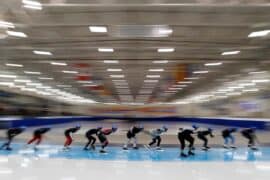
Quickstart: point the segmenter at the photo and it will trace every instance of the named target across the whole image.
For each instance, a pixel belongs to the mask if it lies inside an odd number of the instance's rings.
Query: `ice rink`
[[[97,151],[83,151],[81,146],[75,146],[69,151],[63,151],[62,146],[54,145],[41,145],[38,151],[34,151],[31,147],[26,148],[21,144],[13,144],[13,151],[0,151],[0,180],[11,180],[79,180],[95,178],[102,179],[115,179],[119,180],[123,179],[166,179],[177,180],[182,179],[197,180],[232,179],[230,180],[238,179],[257,180],[267,179],[270,175],[270,147],[262,147],[257,151],[252,151],[242,147],[235,150],[227,150],[219,148],[214,148],[206,152],[196,148],[196,155],[184,159],[179,157],[179,152],[178,148],[164,148],[163,151],[149,150],[142,148],[138,150],[131,149],[126,152],[119,147],[109,147],[106,154],[100,154],[97,147]]]

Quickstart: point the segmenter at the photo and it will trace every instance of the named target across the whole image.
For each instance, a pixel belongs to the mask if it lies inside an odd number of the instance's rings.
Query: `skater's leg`
[[[161,139],[161,137],[159,135],[157,138],[157,147],[160,147]]]
[[[66,140],[64,146],[64,147],[68,147],[72,142],[72,140],[71,136],[67,135],[69,136],[66,136]]]
[[[130,144],[131,138],[128,138],[126,142],[127,143],[125,143],[123,148],[126,149],[127,149],[129,144]]]
[[[156,139],[157,141],[156,137],[152,139],[152,140],[149,144],[149,146],[151,146],[156,143]]]
[[[136,149],[137,147],[137,138],[135,137],[133,137],[133,148]]]
[[[38,139],[38,137],[36,136],[32,136],[34,137],[27,142],[28,145],[32,143]]]
[[[194,153],[192,151],[194,147],[193,148],[194,142],[194,138],[190,135],[189,135],[186,137],[185,138],[189,143],[189,149],[188,154],[190,155],[194,155]]]
[[[180,156],[183,157],[187,157],[187,156],[184,152],[185,146],[185,142],[184,138],[180,137],[182,138],[179,138],[180,143],[181,147],[180,148],[181,151]]]
[[[88,141],[85,145],[84,147],[85,151],[91,143],[91,138],[87,137]]]

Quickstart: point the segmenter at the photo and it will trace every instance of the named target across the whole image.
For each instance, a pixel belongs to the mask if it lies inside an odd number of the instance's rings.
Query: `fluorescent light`
[[[245,87],[237,86],[232,86],[227,88],[232,89],[241,89]]]
[[[42,89],[51,89],[53,87],[47,86],[38,86],[35,88]]]
[[[98,51],[101,52],[114,52],[114,49],[112,48],[98,48]]]
[[[270,30],[263,30],[261,31],[256,31],[252,32],[247,36],[250,37],[260,37],[268,35],[270,32]]]
[[[177,83],[181,84],[191,84],[193,82],[191,81],[181,81]]]
[[[53,80],[55,78],[45,77],[40,77],[37,79],[44,80]]]
[[[78,74],[78,72],[76,71],[70,71],[64,70],[61,72],[71,74]]]
[[[44,51],[34,50],[33,53],[39,55],[52,55],[52,53],[48,51]]]
[[[30,83],[26,83],[26,85],[31,86],[41,86],[43,84],[41,83],[34,83],[28,82]]]
[[[116,86],[116,88],[123,89],[128,89],[130,87],[126,86]]]
[[[145,83],[151,83],[158,82],[160,80],[144,80]]]
[[[270,82],[270,80],[268,79],[258,79],[256,80],[252,80],[253,83],[259,83]]]
[[[126,76],[122,75],[110,75],[111,78],[124,78]]]
[[[240,53],[240,51],[238,50],[236,51],[230,51],[224,52],[220,55],[235,55]]]
[[[99,33],[106,33],[107,31],[107,27],[103,26],[89,26],[89,30],[92,32]]]
[[[164,69],[149,69],[150,72],[160,72],[164,71]]]
[[[126,82],[126,80],[122,79],[118,80],[120,79],[115,79],[117,80],[111,80],[114,82]]]
[[[251,83],[240,83],[239,86],[253,86],[257,85],[253,82]]]
[[[152,62],[155,64],[163,64],[168,63],[168,60],[156,60]]]
[[[25,8],[31,9],[42,10],[42,6],[38,6],[28,5],[23,5],[24,9]]]
[[[38,90],[34,88],[21,88],[22,91],[34,91],[34,92]]]
[[[240,95],[243,93],[239,92],[229,92],[231,93],[226,93],[227,96],[231,96]]]
[[[73,87],[71,85],[55,85],[58,87],[66,88]]]
[[[36,6],[41,6],[41,3],[37,1],[27,0],[22,0],[22,3],[29,5]]]
[[[253,72],[249,72],[249,74],[260,74],[267,73],[267,71],[257,71]]]
[[[26,34],[22,32],[14,31],[7,30],[6,33],[10,36],[21,37],[25,38],[28,36]]]
[[[24,71],[25,74],[31,74],[40,75],[41,73],[40,72],[28,71]]]
[[[160,78],[162,76],[158,75],[146,75],[147,78]]]
[[[210,72],[208,71],[194,71],[193,74],[204,74]]]
[[[56,62],[52,62],[49,64],[54,65],[63,66],[67,66],[67,63]]]
[[[76,81],[79,83],[93,83],[93,81]]]
[[[172,52],[176,51],[175,50],[174,48],[159,48],[157,51],[161,53]]]
[[[10,75],[0,74],[0,78],[17,78],[17,76],[15,75]]]
[[[23,79],[15,79],[14,82],[18,82],[27,83],[31,82],[31,80]]]
[[[214,63],[209,63],[203,64],[206,66],[218,66],[224,64],[221,62],[216,62]]]
[[[177,84],[173,85],[173,87],[187,87],[187,85],[180,85]]]
[[[14,83],[10,82],[0,82],[0,85],[5,86],[14,86]]]
[[[244,92],[256,92],[260,90],[256,88],[252,89],[247,89],[241,90]]]
[[[6,63],[5,65],[7,66],[14,67],[23,67],[23,65],[19,64]]]
[[[2,21],[0,21],[0,27],[5,28],[15,28],[14,24],[10,22]]]
[[[36,9],[41,10],[42,8],[42,4],[41,3],[37,1],[27,0],[22,0],[23,4],[24,4],[23,7],[32,9]]]
[[[176,88],[173,87],[169,88],[169,90],[182,90],[182,88]]]
[[[107,68],[107,71],[112,72],[121,72],[123,70],[121,69],[113,69],[109,68],[108,70]]]
[[[110,63],[109,64],[111,63],[112,64],[118,64],[120,62],[117,60],[105,60],[102,62],[106,63]]]
[[[98,85],[94,84],[84,84],[81,86],[86,87],[94,87]]]
[[[187,80],[196,80],[200,78],[198,77],[187,77],[183,79]]]
[[[159,29],[159,34],[164,35],[172,34],[173,32],[173,30],[171,29]]]

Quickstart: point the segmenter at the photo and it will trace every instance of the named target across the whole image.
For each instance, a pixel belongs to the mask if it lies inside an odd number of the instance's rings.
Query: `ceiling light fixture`
[[[165,64],[169,62],[168,60],[156,60],[152,62],[155,64]]]
[[[26,34],[22,32],[14,31],[7,30],[6,32],[9,36],[20,37],[26,38],[28,36]]]
[[[124,78],[126,76],[122,75],[110,75],[111,78]]]
[[[176,50],[173,48],[158,48],[158,50],[157,51],[161,53],[164,53],[173,52]]]
[[[15,28],[15,27],[13,23],[4,21],[0,21],[0,27],[3,28]]]
[[[101,52],[114,52],[114,49],[112,48],[98,48],[98,51]]]
[[[57,62],[52,62],[49,64],[54,65],[63,66],[67,66],[67,63]]]
[[[162,76],[158,75],[146,75],[147,78],[160,78]]]
[[[252,32],[247,36],[250,38],[256,37],[260,37],[267,36],[270,32],[270,30],[264,30],[260,31],[256,31]]]
[[[52,53],[48,51],[44,51],[34,50],[33,53],[39,55],[52,55]]]
[[[107,71],[112,72],[121,72],[123,70],[121,69],[114,69],[111,68],[107,69]]]
[[[0,78],[17,78],[17,76],[16,75],[12,75],[0,74]]]
[[[208,66],[218,66],[224,64],[221,62],[216,62],[214,63],[206,63],[203,65]]]
[[[193,74],[204,74],[210,72],[208,71],[194,71]]]
[[[163,72],[165,70],[163,69],[149,69],[150,72]]]
[[[7,66],[14,67],[23,67],[23,65],[19,64],[6,63],[5,65]]]
[[[42,73],[40,72],[28,71],[24,71],[25,74],[29,74],[40,75]]]
[[[97,33],[106,33],[107,31],[107,27],[105,26],[89,26],[89,30],[92,32]]]
[[[220,55],[235,55],[240,53],[240,51],[238,50],[236,51],[230,51],[224,52]]]
[[[120,62],[117,60],[105,60],[102,62],[106,63],[111,64],[118,64]]]
[[[64,70],[61,72],[69,74],[78,74],[78,72],[76,71],[70,71]]]

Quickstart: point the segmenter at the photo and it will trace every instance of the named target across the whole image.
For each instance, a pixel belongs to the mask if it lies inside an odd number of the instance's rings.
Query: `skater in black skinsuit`
[[[66,138],[66,140],[64,146],[64,150],[67,150],[71,148],[69,147],[71,144],[73,140],[72,138],[72,134],[77,132],[80,128],[80,125],[76,125],[75,127],[71,128],[65,130],[64,134]]]
[[[189,129],[179,128],[178,137],[178,139],[180,143],[181,147],[180,146],[181,151],[180,156],[183,157],[187,157],[189,155],[195,155],[194,152],[191,151],[194,150],[194,137],[192,135],[198,128],[198,127],[194,125],[193,125],[191,130],[191,128]],[[188,154],[187,156],[184,152],[184,150],[186,146],[185,141],[188,141],[189,143],[189,147]]]
[[[102,145],[101,148],[100,153],[106,153],[105,148],[109,143],[109,142],[106,136],[111,134],[117,131],[117,127],[113,127],[108,129],[103,129],[99,131],[98,130],[97,136],[99,140]]]
[[[208,130],[201,130],[197,132],[197,137],[204,142],[202,150],[207,150],[211,148],[209,147],[208,146],[208,141],[207,136],[210,135],[210,137],[214,137],[214,135],[212,133],[213,130],[210,128],[206,129]]]
[[[228,148],[229,141],[231,141],[231,145],[230,147],[234,149],[235,148],[236,148],[234,145],[235,139],[233,135],[232,134],[236,132],[237,132],[237,128],[227,128],[229,129],[224,129],[222,132],[222,136],[224,140],[224,144],[223,147],[227,149]]]
[[[91,149],[94,150],[95,150],[95,145],[94,145],[96,141],[96,138],[93,136],[96,135],[100,132],[98,131],[101,131],[102,127],[96,127],[98,128],[91,129],[86,132],[85,136],[88,140],[88,141],[85,146],[84,149],[84,150],[88,150],[88,146],[91,145]]]
[[[248,147],[252,149],[253,150],[257,150],[257,148],[255,144],[255,141],[258,141],[255,133],[256,128],[249,128],[242,130],[241,133],[243,136],[244,137],[248,139]]]
[[[128,139],[128,141],[124,145],[123,149],[126,150],[128,149],[128,145],[129,145],[131,140],[133,140],[133,149],[138,149],[137,144],[137,140],[136,135],[145,129],[144,128],[143,126],[138,126],[138,125],[136,126],[132,126],[129,130],[126,135]]]
[[[12,128],[8,129],[6,133],[7,137],[7,142],[6,142],[0,147],[0,151],[1,150],[5,148],[5,150],[12,150],[12,147],[11,149],[10,145],[14,137],[20,134],[25,131],[26,127],[21,127],[17,128]]]

